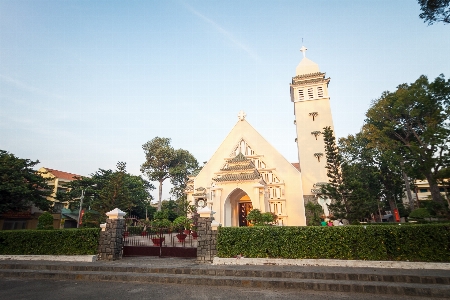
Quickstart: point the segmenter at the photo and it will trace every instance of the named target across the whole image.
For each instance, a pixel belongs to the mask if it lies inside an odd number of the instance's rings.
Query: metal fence
[[[178,257],[197,257],[197,236],[196,232],[190,231],[173,231],[169,228],[159,228],[135,226],[129,226],[124,233],[123,238],[124,238],[123,257],[140,256]]]

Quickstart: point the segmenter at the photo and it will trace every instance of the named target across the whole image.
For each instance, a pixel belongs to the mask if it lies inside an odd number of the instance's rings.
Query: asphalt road
[[[114,282],[66,281],[39,280],[14,278],[0,278],[0,299],[4,300],[39,299],[53,300],[60,299],[68,300],[77,299],[87,300],[94,299],[109,299],[113,300],[130,299],[205,299],[248,299],[252,300],[275,299],[294,299],[327,300],[353,299],[358,300],[376,300],[399,299],[424,300],[429,298],[386,295],[381,295],[346,293],[282,290],[223,287],[169,284],[136,283]]]

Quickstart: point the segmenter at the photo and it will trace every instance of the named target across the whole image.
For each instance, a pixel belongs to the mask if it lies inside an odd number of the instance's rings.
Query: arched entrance
[[[237,187],[233,192],[229,194],[224,204],[224,210],[225,226],[248,226],[248,223],[246,219],[247,215],[253,207],[251,200],[247,193],[241,189]]]

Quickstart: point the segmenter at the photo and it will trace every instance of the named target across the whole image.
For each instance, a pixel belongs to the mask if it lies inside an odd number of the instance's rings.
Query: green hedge
[[[83,255],[96,254],[97,252],[100,233],[100,228],[72,229],[50,230],[22,230],[0,231],[0,255]]]
[[[369,260],[420,261],[450,262],[450,225],[426,225],[402,226],[397,225],[387,226],[353,226],[319,227],[220,227],[218,235],[217,248],[219,257],[233,257],[242,253],[245,257],[258,258],[318,259]]]

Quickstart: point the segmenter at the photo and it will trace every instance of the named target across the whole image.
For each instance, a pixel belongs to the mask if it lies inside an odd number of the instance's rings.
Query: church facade
[[[198,173],[190,177],[186,189],[187,199],[199,209],[206,206],[215,211],[214,220],[224,226],[247,226],[246,216],[251,209],[258,209],[262,212],[272,212],[278,216],[277,223],[282,226],[306,226],[305,201],[316,200],[326,208],[324,200],[317,198],[317,193],[322,183],[327,181],[325,166],[324,144],[321,133],[326,125],[333,128],[328,93],[328,79],[319,70],[318,65],[305,57],[306,48],[302,47],[303,58],[296,70],[296,76],[292,78],[291,89],[291,100],[294,104],[299,163],[290,163],[247,122],[244,111],[239,112],[237,123],[210,159]]]

